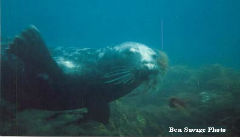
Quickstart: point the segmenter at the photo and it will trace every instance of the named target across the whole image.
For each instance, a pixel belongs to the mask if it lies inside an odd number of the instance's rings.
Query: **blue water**
[[[115,45],[127,41],[135,41],[143,43],[155,48],[161,49],[163,44],[163,49],[169,56],[171,64],[182,64],[195,66],[199,66],[207,64],[219,63],[227,66],[236,67],[240,67],[240,34],[239,36],[240,28],[240,1],[236,0],[144,0],[55,0],[2,0],[1,5],[1,24],[2,38],[12,37],[31,24],[37,25],[49,47],[54,46],[74,46],[96,48]],[[161,21],[163,26],[163,31],[161,28]],[[162,40],[162,31],[163,33],[163,43]]]

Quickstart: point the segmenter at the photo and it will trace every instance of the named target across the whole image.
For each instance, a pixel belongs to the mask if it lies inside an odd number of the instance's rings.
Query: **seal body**
[[[29,108],[49,110],[62,110],[75,109],[85,107],[88,109],[88,113],[87,118],[106,123],[109,117],[109,108],[108,103],[121,97],[129,93],[143,82],[153,78],[162,72],[167,67],[162,64],[162,60],[166,60],[160,53],[142,44],[133,42],[127,42],[113,47],[109,47],[98,49],[80,49],[76,47],[57,47],[49,52],[36,27],[32,26],[16,37],[10,45],[9,43],[9,49],[3,54],[2,69],[2,82],[3,98],[10,102],[16,103],[18,109],[25,109]]]

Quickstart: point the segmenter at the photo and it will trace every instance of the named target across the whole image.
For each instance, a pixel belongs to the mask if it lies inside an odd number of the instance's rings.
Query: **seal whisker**
[[[107,81],[107,83],[109,83],[121,80],[126,77],[130,75],[131,74],[126,74],[124,75],[111,80]]]
[[[114,70],[106,74],[108,74],[120,72],[127,71],[131,70],[127,68],[125,69],[120,69]]]
[[[130,70],[134,68],[134,66],[122,66],[118,67],[112,67],[111,70],[113,70],[114,73],[116,70],[116,72],[124,70]]]
[[[135,78],[133,74],[132,73],[131,78],[128,82],[127,84],[131,84],[132,83],[135,81]]]
[[[104,75],[104,77],[108,78],[121,75],[123,74],[130,73],[130,71],[124,71],[122,72],[118,72],[109,74],[109,73]]]
[[[130,80],[128,84],[130,84],[134,82],[135,78],[133,77],[131,80],[131,82]]]
[[[128,75],[127,77],[120,80],[116,83],[114,83],[115,85],[122,84],[131,84],[128,82],[134,81],[134,79],[132,78],[134,78],[133,74]]]
[[[119,84],[123,83],[124,84],[131,79],[131,75],[129,75],[125,77],[120,80],[116,83],[114,84]]]
[[[131,79],[130,76],[125,78],[124,78],[116,83],[113,83],[116,85],[121,84],[125,84]]]
[[[114,68],[112,69],[123,68],[128,68],[130,66],[116,66],[111,68]]]
[[[116,78],[105,82],[103,83],[112,83],[118,81],[118,82],[124,79],[125,78],[130,76],[132,74],[129,73],[127,74],[126,74],[122,76]]]
[[[125,84],[132,80],[132,77],[129,78],[123,82]]]
[[[134,75],[132,74],[130,75],[129,75],[128,79],[127,79],[122,83],[126,84],[130,82],[132,79],[133,81]]]

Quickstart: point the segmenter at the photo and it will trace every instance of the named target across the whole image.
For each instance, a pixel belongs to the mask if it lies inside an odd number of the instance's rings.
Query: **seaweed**
[[[9,104],[2,105],[1,110],[1,126],[0,134],[3,135],[94,135],[117,136],[157,136],[184,135],[181,133],[175,133],[173,134],[168,132],[170,126],[178,128],[183,128],[186,126],[193,128],[206,128],[210,126],[226,128],[228,132],[221,135],[235,136],[239,136],[240,122],[240,105],[239,101],[240,93],[240,71],[217,64],[213,64],[199,68],[191,68],[187,66],[173,66],[168,69],[168,72],[164,78],[157,84],[158,88],[149,88],[147,92],[142,90],[146,90],[145,86],[143,85],[136,89],[131,95],[123,97],[115,101],[110,104],[111,110],[111,115],[109,123],[105,125],[94,121],[88,121],[84,123],[72,123],[70,122],[75,121],[80,117],[82,117],[82,112],[79,110],[69,113],[62,113],[38,110],[27,110],[15,113],[6,108],[11,108]],[[182,100],[186,105],[183,109],[179,109],[169,106],[169,102],[172,97]],[[12,115],[16,113],[16,118]],[[217,135],[213,133],[208,135]],[[197,135],[193,133],[192,135]]]

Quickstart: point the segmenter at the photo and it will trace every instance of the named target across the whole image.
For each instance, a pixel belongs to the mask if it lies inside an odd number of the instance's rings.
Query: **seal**
[[[4,53],[2,59],[2,95],[3,99],[16,104],[19,110],[34,108],[32,109],[55,110],[65,110],[76,109],[86,107],[88,112],[85,118],[90,119],[104,123],[107,123],[110,115],[108,103],[128,94],[142,83],[163,75],[167,68],[167,56],[162,52],[150,48],[143,44],[134,42],[126,42],[116,46],[97,49],[80,49],[76,47],[58,47],[50,51],[48,49],[40,35],[39,31],[35,26],[31,26],[17,36],[16,36]]]

